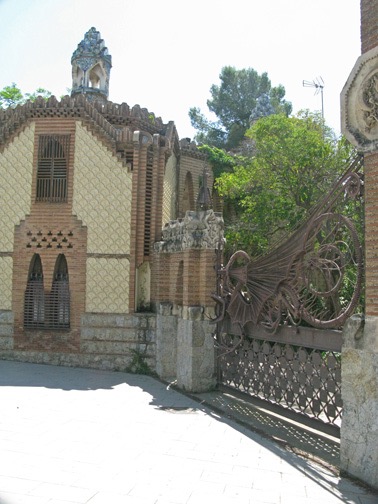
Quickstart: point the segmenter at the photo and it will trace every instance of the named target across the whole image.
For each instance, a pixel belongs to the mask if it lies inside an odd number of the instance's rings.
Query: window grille
[[[150,253],[151,231],[152,211],[152,200],[153,178],[153,152],[151,148],[148,153],[147,159],[146,174],[145,206],[144,231],[144,256],[148,256]]]
[[[45,298],[42,266],[40,256],[36,253],[32,259],[30,267],[24,302],[24,326],[28,328],[39,328],[44,327],[45,317]]]
[[[69,282],[67,262],[64,255],[60,254],[57,259],[55,267],[54,275],[50,297],[49,302],[50,307],[51,319],[49,322],[50,327],[54,329],[69,329],[70,325],[70,301]]]
[[[37,178],[36,199],[37,202],[42,202],[59,203],[67,201],[67,172],[70,135],[39,135],[38,156]]]
[[[39,255],[35,254],[32,259],[30,268],[28,281],[25,293],[24,308],[24,327],[28,329],[66,330],[70,328],[70,301],[69,280],[67,263],[64,255],[60,254],[56,261],[51,291],[49,294],[45,293],[41,260]]]

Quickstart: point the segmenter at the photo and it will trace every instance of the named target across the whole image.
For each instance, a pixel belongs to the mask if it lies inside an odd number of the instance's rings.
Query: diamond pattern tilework
[[[14,227],[16,225],[30,213],[34,142],[34,123],[29,126],[5,148],[0,160],[0,206],[1,210],[0,217],[1,226],[0,241],[0,251],[5,252],[13,251]]]
[[[88,258],[87,263],[86,312],[114,313],[127,313],[129,301],[129,261],[125,259]]]
[[[176,158],[173,154],[169,159],[166,166],[165,171],[164,179],[163,200],[163,217],[162,222],[164,224],[175,218],[175,214],[176,178],[176,166],[177,162]]]
[[[73,212],[88,228],[88,253],[123,254],[130,252],[130,227],[132,179],[126,168],[102,145],[81,124],[77,123],[74,168],[74,179]]]
[[[13,261],[11,257],[0,257],[0,283],[1,287],[0,292],[0,306],[2,310],[12,310],[12,281]]]

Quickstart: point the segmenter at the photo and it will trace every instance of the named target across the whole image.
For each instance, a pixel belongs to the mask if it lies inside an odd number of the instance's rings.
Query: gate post
[[[378,0],[361,0],[361,44],[362,54],[358,59],[345,85],[341,95],[342,132],[357,149],[364,154],[365,190],[365,257],[366,297],[365,306],[366,316],[364,321],[356,316],[351,318],[344,327],[342,354],[342,383],[343,415],[341,429],[341,469],[378,489],[378,294],[378,202],[378,120],[377,116],[378,104],[376,85],[378,78]]]
[[[209,321],[204,319],[204,310],[202,306],[188,306],[182,318],[178,320],[177,343],[178,348],[177,371],[177,385],[183,389],[192,392],[201,392],[208,391],[214,388],[216,384],[215,363],[215,356],[214,341],[211,334],[213,332]]]
[[[177,354],[177,317],[172,314],[173,306],[171,302],[162,302],[157,307],[157,314],[156,331],[157,335],[156,342],[156,371],[159,377],[164,380],[170,382],[176,380]]]
[[[156,372],[163,379],[176,382],[179,387],[189,392],[203,392],[213,389],[216,383],[215,356],[214,340],[212,334],[215,328],[210,321],[215,315],[215,303],[211,296],[216,292],[218,249],[223,246],[223,217],[211,209],[194,211],[187,211],[184,218],[167,224],[162,233],[162,241],[155,243],[154,272],[156,283],[154,290],[154,302],[157,310],[156,355]]]
[[[374,487],[378,488],[378,337],[378,317],[367,317],[365,321],[361,316],[355,315],[350,318],[344,326],[343,335],[341,378],[342,382],[343,414],[341,428],[340,460],[341,470],[354,476]]]

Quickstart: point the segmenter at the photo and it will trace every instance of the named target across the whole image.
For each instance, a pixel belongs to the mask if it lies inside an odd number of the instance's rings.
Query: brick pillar
[[[365,182],[365,267],[366,287],[365,318],[354,316],[345,324],[343,334],[342,357],[342,385],[343,415],[341,429],[340,452],[340,466],[342,471],[360,479],[378,489],[378,308],[378,123],[376,112],[378,102],[375,96],[375,83],[378,78],[378,0],[361,0],[361,42],[362,54],[357,61],[341,94],[342,131],[349,140],[364,156]]]
[[[366,316],[378,317],[378,153],[365,154],[364,159],[365,185],[365,260],[366,282]]]

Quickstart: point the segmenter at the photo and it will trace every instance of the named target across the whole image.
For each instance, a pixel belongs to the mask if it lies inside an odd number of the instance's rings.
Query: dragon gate
[[[363,289],[363,190],[362,157],[357,156],[348,163],[343,175],[286,240],[261,257],[251,258],[244,250],[234,253],[225,266],[218,263],[218,292],[213,296],[217,303],[216,330],[215,336],[218,353],[220,383],[251,395],[259,397],[336,426],[340,424],[342,409],[341,392],[341,329],[344,323],[361,305]]]

